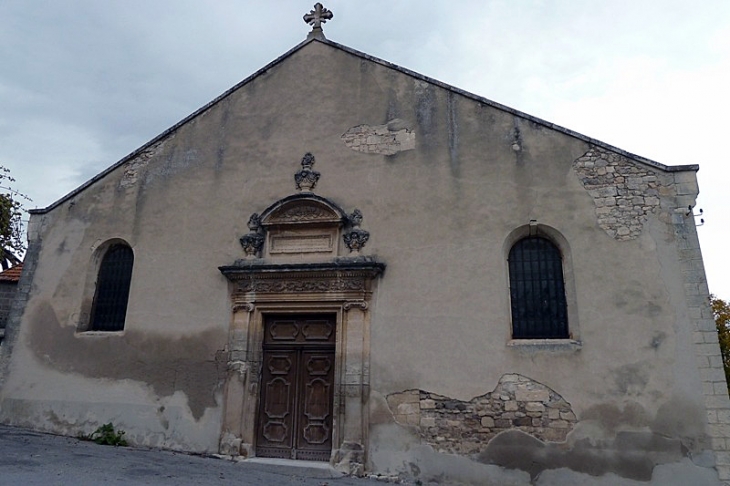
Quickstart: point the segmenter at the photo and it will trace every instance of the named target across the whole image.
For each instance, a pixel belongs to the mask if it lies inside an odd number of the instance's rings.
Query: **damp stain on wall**
[[[169,397],[179,390],[186,395],[191,414],[199,421],[207,408],[217,406],[216,396],[225,378],[226,368],[225,344],[227,336],[225,331],[211,329],[194,334],[174,338],[157,333],[129,329],[122,334],[110,333],[76,333],[74,327],[61,327],[53,308],[45,301],[29,309],[29,321],[28,345],[41,362],[57,371],[76,374],[95,379],[120,380],[131,380],[147,384],[159,397]]]

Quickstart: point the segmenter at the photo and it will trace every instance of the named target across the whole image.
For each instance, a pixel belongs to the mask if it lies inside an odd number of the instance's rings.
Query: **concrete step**
[[[327,462],[296,460],[273,458],[263,458],[253,457],[240,462],[251,465],[260,464],[270,468],[274,468],[281,473],[308,477],[313,478],[338,478],[344,475],[335,469]]]

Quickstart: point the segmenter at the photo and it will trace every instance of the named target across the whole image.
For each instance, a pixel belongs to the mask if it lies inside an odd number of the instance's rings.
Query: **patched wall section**
[[[413,130],[403,127],[403,123],[398,120],[394,120],[385,125],[372,126],[368,125],[361,125],[351,128],[340,137],[348,147],[355,151],[372,154],[387,155],[393,155],[399,152],[415,149],[415,141],[416,135]]]
[[[563,442],[577,421],[569,403],[549,387],[518,374],[504,374],[494,391],[465,402],[420,390],[410,390],[389,395],[387,401],[397,423],[416,426],[422,442],[430,445],[439,452],[466,455],[476,454],[485,449],[488,442],[498,434],[508,430],[519,430],[546,442]]]
[[[632,240],[640,235],[648,215],[656,211],[660,205],[660,195],[669,195],[669,187],[656,172],[646,167],[637,165],[624,156],[598,147],[594,147],[573,162],[573,168],[584,187],[593,198],[596,208],[595,210],[599,226],[612,237],[618,240]]]
[[[158,153],[162,150],[168,138],[162,140],[147,147],[131,160],[126,162],[123,175],[119,183],[120,187],[124,188],[128,188],[136,184],[139,178],[140,172],[146,168],[150,160]],[[173,138],[175,134],[171,134],[169,138]]]

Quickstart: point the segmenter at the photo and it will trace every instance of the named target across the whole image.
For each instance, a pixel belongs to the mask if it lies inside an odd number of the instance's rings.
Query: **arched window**
[[[569,338],[567,310],[563,272],[562,256],[559,249],[548,239],[536,236],[529,236],[518,241],[512,247],[509,253],[509,268],[512,326],[513,339],[560,339]]]
[[[108,249],[103,258],[100,265],[95,293],[92,307],[90,323],[90,331],[120,331],[124,329],[134,258],[132,249],[124,244],[114,244]]]

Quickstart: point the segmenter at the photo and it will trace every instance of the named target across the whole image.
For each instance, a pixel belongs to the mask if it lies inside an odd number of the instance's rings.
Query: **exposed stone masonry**
[[[156,155],[163,147],[167,140],[164,139],[148,147],[147,147],[131,160],[125,163],[124,173],[120,182],[120,186],[126,189],[136,184],[140,174],[148,164],[150,159]]]
[[[544,441],[562,442],[578,421],[569,404],[558,394],[544,385],[517,374],[504,374],[494,391],[465,402],[420,390],[410,390],[389,395],[387,401],[396,421],[401,424],[415,426],[423,442],[430,445],[439,452],[466,455],[476,454],[483,450],[491,439],[501,432],[508,430],[520,430]]]
[[[660,205],[660,195],[669,195],[669,189],[661,180],[655,171],[634,163],[624,156],[598,147],[594,147],[581,157],[574,161],[573,167],[584,187],[594,199],[599,226],[615,239],[623,241],[634,239],[640,235],[648,214],[657,210]]]
[[[349,129],[341,137],[345,144],[353,150],[361,152],[383,155],[393,155],[402,151],[415,149],[415,132],[406,128],[397,129],[400,124],[398,120],[394,120],[386,125],[373,126],[365,125],[360,125]]]
[[[687,303],[689,324],[692,329],[695,359],[700,372],[707,415],[707,433],[710,447],[714,452],[716,462],[715,467],[723,484],[730,485],[730,401],[714,317],[710,304],[708,287],[694,217],[686,212],[685,207],[694,205],[698,190],[695,174],[688,172],[675,174],[676,202],[678,209],[672,216],[675,238],[684,284],[685,297]]]

